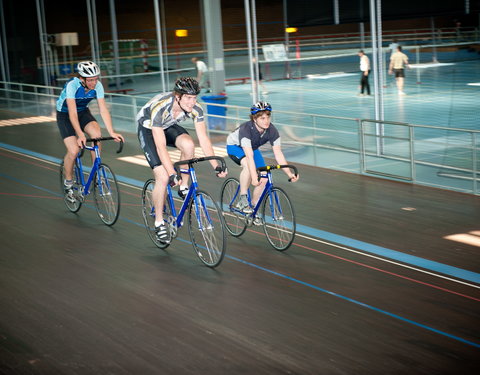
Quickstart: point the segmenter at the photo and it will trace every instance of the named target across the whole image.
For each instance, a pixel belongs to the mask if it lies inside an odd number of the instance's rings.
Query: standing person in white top
[[[196,81],[198,82],[201,89],[206,88],[208,93],[210,91],[209,88],[208,73],[208,69],[207,65],[196,57],[193,57],[191,60],[193,64],[195,64],[197,71]]]
[[[359,95],[364,96],[365,88],[367,93],[366,95],[370,96],[369,74],[371,69],[370,68],[370,62],[368,56],[363,52],[365,51],[361,50],[357,53],[360,58],[360,65],[361,75],[360,86],[361,90]]]
[[[402,47],[398,46],[396,52],[391,55],[389,69],[389,74],[395,73],[396,83],[399,95],[406,95],[403,90],[404,84],[404,79],[405,75],[404,70],[405,66],[410,67],[408,62],[408,58],[402,51]]]
[[[397,39],[393,39],[392,43],[390,43],[389,47],[388,47],[390,51],[390,54],[392,54],[396,52],[399,45],[397,41]]]

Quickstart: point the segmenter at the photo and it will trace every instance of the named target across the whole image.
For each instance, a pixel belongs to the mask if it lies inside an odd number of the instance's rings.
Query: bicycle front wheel
[[[289,198],[283,189],[274,186],[267,194],[264,199],[263,204],[264,231],[269,242],[276,250],[283,251],[287,249],[292,244],[296,231],[296,221],[293,207]]]
[[[235,207],[240,196],[240,190],[239,181],[234,178],[228,178],[223,184],[221,191],[221,206],[227,231],[233,236],[238,237],[244,233],[246,229],[245,216],[237,209]]]
[[[111,226],[116,222],[119,216],[120,208],[120,197],[119,190],[116,178],[110,167],[105,164],[100,164],[93,181],[93,192],[96,209],[101,220],[107,225]]]
[[[142,192],[142,214],[144,222],[148,235],[152,241],[158,248],[163,249],[167,248],[169,246],[169,242],[162,242],[158,240],[155,231],[155,212],[153,196],[153,192],[155,185],[155,179],[148,179],[144,185]],[[165,208],[167,208],[168,204],[165,204]]]
[[[65,175],[64,172],[64,161],[60,165],[60,190],[64,198],[64,202],[66,206],[71,212],[75,213],[79,211],[82,205],[82,201],[78,199],[79,194],[81,194],[81,186],[78,180],[78,175],[79,171],[77,161],[75,161],[74,170],[75,174],[73,187],[72,185],[73,196],[68,196],[65,191],[64,184]]]
[[[209,267],[215,267],[219,265],[223,259],[226,248],[226,238],[223,220],[220,209],[217,204],[208,193],[201,191],[197,191],[190,202],[189,207],[189,216],[188,225],[190,237],[195,251],[197,255],[203,263]]]

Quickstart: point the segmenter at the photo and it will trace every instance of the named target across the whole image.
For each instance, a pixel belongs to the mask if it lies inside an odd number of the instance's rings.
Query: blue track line
[[[454,277],[463,280],[475,283],[480,284],[480,274],[448,265],[397,251],[336,234],[299,224],[296,225],[297,232],[327,241],[380,256],[434,272]],[[52,157],[25,149],[0,142],[0,147],[59,164],[61,163],[61,159]],[[116,175],[118,181],[137,187],[142,188],[145,182],[125,177]]]
[[[293,282],[333,296],[382,314],[410,324],[430,331],[463,343],[480,349],[480,344],[448,333],[403,317],[350,298],[322,288],[313,284],[297,279],[261,266],[227,254],[226,253],[225,257],[252,267],[257,269]],[[25,185],[33,187],[52,194],[56,196],[61,196],[61,194],[52,191],[8,175],[4,174],[0,172],[0,176]],[[144,227],[144,225],[128,219],[120,217],[120,219],[134,225]],[[188,240],[177,238],[182,242],[189,244],[192,243]]]

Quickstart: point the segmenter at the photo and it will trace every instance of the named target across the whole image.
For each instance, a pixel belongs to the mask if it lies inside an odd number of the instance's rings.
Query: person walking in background
[[[370,95],[369,75],[370,71],[370,62],[368,56],[364,53],[363,49],[358,52],[358,56],[360,57],[360,68],[361,72],[360,89],[360,96],[364,96],[365,89],[368,96]]]
[[[397,39],[393,39],[392,43],[390,43],[389,47],[388,47],[390,51],[390,54],[392,54],[396,52],[399,45],[397,41]]]
[[[207,92],[210,92],[208,76],[208,69],[207,65],[196,57],[193,57],[191,60],[193,64],[195,64],[197,71],[196,81],[197,81],[200,87],[200,89],[205,88],[206,88]]]
[[[410,68],[408,61],[408,57],[402,52],[402,47],[398,46],[396,52],[391,55],[389,67],[389,74],[395,74],[396,83],[399,95],[406,95],[403,90],[404,86],[404,79],[405,75],[404,70],[406,66]]]

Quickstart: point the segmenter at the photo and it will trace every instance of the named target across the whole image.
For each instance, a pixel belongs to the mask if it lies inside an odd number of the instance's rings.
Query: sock
[[[165,224],[164,223],[163,219],[162,221],[155,221],[155,227],[157,227],[161,225],[161,224]]]

